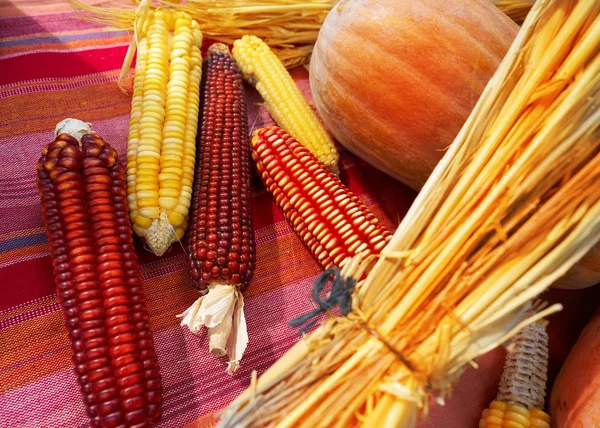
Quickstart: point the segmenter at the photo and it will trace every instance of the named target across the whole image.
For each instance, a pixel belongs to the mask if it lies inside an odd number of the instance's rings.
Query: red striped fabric
[[[94,128],[124,156],[126,145],[130,99],[117,88],[116,81],[128,41],[127,33],[82,20],[59,0],[0,0],[0,427],[85,427],[86,417],[71,363],[68,339],[54,290],[52,271],[35,183],[35,165],[43,147],[53,139],[54,124],[68,116],[94,123]],[[206,333],[195,336],[179,326],[176,317],[197,297],[186,270],[186,257],[181,247],[175,246],[162,258],[155,258],[138,243],[146,295],[164,383],[164,415],[160,427],[210,426],[214,420],[212,413],[226,405],[248,385],[252,369],[262,373],[300,337],[286,322],[313,307],[309,299],[311,284],[322,271],[292,232],[256,177],[253,187],[253,206],[257,245],[257,272],[245,296],[250,344],[239,371],[233,376],[225,375],[225,361],[209,356]],[[420,427],[453,428],[475,426],[481,410],[494,396],[504,353],[499,349],[478,360],[481,370],[466,370],[453,398],[445,407],[435,406]],[[342,150],[341,179],[391,228],[395,227],[415,196],[411,191]],[[549,299],[564,301],[566,309],[551,326],[552,374],[557,370],[586,318],[590,317],[596,292],[588,290],[575,293],[555,292]],[[247,95],[251,123],[255,128],[270,122],[268,114],[255,103],[261,98],[250,88]],[[310,100],[307,72],[301,67],[292,73],[303,91]]]

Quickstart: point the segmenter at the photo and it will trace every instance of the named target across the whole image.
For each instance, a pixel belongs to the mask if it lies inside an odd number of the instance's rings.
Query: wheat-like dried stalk
[[[163,0],[156,0],[156,4],[187,12],[198,21],[205,38],[229,44],[248,33],[264,39],[280,58],[286,67],[290,68],[307,62],[310,56],[321,26],[330,10],[337,4],[339,0],[189,0],[182,2]],[[135,0],[126,4],[117,0],[105,0],[93,6],[80,0],[64,0],[79,11],[89,12],[81,17],[117,28],[132,30],[136,17],[136,9],[142,0]],[[497,7],[518,23],[523,21],[535,0],[492,0]]]
[[[414,427],[420,408],[425,410],[432,395],[443,401],[466,366],[476,357],[501,344],[524,327],[560,309],[558,304],[531,315],[532,301],[588,251],[600,238],[600,7],[596,0],[538,0],[494,77],[490,81],[470,117],[417,198],[379,259],[355,260],[344,267],[343,274],[359,278],[367,271],[366,279],[358,285],[353,297],[353,312],[345,318],[331,318],[296,345],[225,411],[220,427]]]
[[[521,24],[525,19],[530,10],[535,2],[535,0],[492,0],[495,5],[503,12],[517,23]]]
[[[278,55],[287,68],[305,63],[309,57],[321,26],[329,10],[336,4],[336,0],[189,0],[179,3],[166,0],[158,0],[157,4],[187,12],[197,20],[205,38],[231,44],[237,39],[247,34],[252,34],[265,40]],[[65,0],[77,10],[89,12],[82,17],[114,27],[129,30],[133,29],[137,4],[130,3],[126,5],[119,1],[109,0],[97,5],[90,5],[78,0]],[[133,1],[138,4],[139,0]]]

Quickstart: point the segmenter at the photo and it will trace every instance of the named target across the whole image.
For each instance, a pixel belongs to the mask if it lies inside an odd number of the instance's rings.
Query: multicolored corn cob
[[[379,253],[391,238],[391,234],[356,196],[307,149],[285,131],[277,127],[267,127],[256,131],[252,140],[252,154],[262,181],[268,191],[272,194],[277,205],[283,212],[288,223],[322,266],[326,268],[332,265],[340,267],[351,257],[359,253],[366,255]]]
[[[200,140],[200,151],[197,166],[189,241],[189,259],[190,271],[194,284],[204,294],[183,315],[182,325],[186,325],[196,333],[203,324],[209,328],[211,352],[220,356],[228,353],[230,361],[228,367],[230,373],[236,370],[248,341],[244,316],[242,291],[246,288],[253,274],[255,262],[255,248],[252,224],[250,183],[251,179],[251,160],[246,108],[242,76],[227,47],[222,44],[214,44],[209,48],[205,66],[202,90],[203,110]]]
[[[188,217],[191,200],[196,151],[195,142],[197,132],[199,104],[199,90],[202,63],[200,49],[202,38],[198,23],[185,12],[173,12],[165,8],[160,8],[155,11],[148,11],[149,17],[141,26],[138,43],[127,154],[127,181],[130,214],[134,232],[145,240],[146,244],[153,253],[160,256],[177,240],[182,238],[188,225]]]
[[[338,174],[338,167],[339,155],[331,138],[312,109],[308,104],[292,78],[277,56],[264,41],[257,37],[247,35],[234,42],[233,55],[241,69],[245,78],[254,85],[265,101],[264,105],[279,126],[287,131],[306,147],[324,164],[334,173]]]
[[[513,339],[512,348],[509,350],[499,388],[497,399],[490,404],[489,408],[483,411],[479,424],[479,428],[550,428],[550,416],[542,410],[545,396],[547,375],[548,347],[548,337],[544,322],[536,322],[526,327]]]
[[[159,420],[161,413],[161,380],[144,298],[140,270],[133,244],[133,237],[127,207],[125,172],[119,163],[116,151],[90,130],[87,124],[73,119],[68,119],[57,126],[56,140],[44,148],[37,166],[37,184],[41,197],[41,204],[54,270],[56,287],[70,338],[75,369],[93,427],[144,427]]]

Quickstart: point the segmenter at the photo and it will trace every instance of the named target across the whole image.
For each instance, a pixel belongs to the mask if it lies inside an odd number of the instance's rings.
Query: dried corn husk
[[[264,40],[275,52],[287,68],[302,64],[308,61],[322,24],[329,11],[337,4],[338,0],[189,0],[185,2],[158,0],[158,4],[187,12],[199,22],[201,30],[205,38],[229,44],[247,34],[252,34]],[[114,27],[129,30],[133,30],[137,5],[141,0],[126,3],[113,0],[103,1],[100,6],[91,5],[79,0],[65,0],[79,11],[91,12],[84,17]],[[521,23],[535,0],[492,0],[496,5],[517,23]]]
[[[428,181],[378,260],[357,258],[344,267],[343,274],[359,279],[364,271],[367,278],[357,286],[353,298],[354,311],[344,318],[331,318],[297,344],[226,410],[220,427],[409,427],[415,425],[419,410],[425,410],[432,395],[442,403],[466,366],[476,357],[501,344],[528,325],[560,309],[558,304],[537,312],[531,302],[584,255],[600,238],[600,3],[594,0],[538,0],[502,63],[485,90],[467,122]]]
[[[173,9],[187,12],[198,21],[205,39],[214,40],[229,44],[247,34],[252,34],[266,41],[281,59],[287,68],[305,63],[310,55],[321,25],[330,9],[336,4],[336,0],[189,0],[185,2],[170,2],[166,0],[158,0],[157,4],[167,6]],[[102,2],[102,6],[89,5],[78,0],[65,0],[79,10],[91,12],[84,17],[121,29],[132,30],[134,22],[138,0],[128,3],[111,0]]]

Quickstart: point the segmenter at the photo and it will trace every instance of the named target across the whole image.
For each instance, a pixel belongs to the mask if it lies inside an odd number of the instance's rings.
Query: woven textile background
[[[54,290],[52,271],[35,183],[35,165],[43,147],[52,141],[55,123],[69,116],[93,123],[95,130],[123,156],[126,145],[130,99],[118,90],[116,81],[130,35],[84,21],[58,0],[1,0],[0,5],[0,427],[86,427],[86,416],[71,362],[69,344]],[[290,229],[255,176],[253,206],[257,245],[257,270],[245,297],[250,343],[240,369],[233,377],[225,373],[225,361],[209,356],[206,334],[194,335],[179,326],[176,316],[198,297],[187,274],[185,254],[181,246],[175,246],[162,258],[154,258],[138,244],[146,295],[163,379],[164,413],[160,427],[176,427],[191,423],[198,426],[210,425],[211,413],[225,406],[248,384],[252,369],[262,373],[300,337],[287,323],[290,319],[314,307],[309,300],[311,284],[321,270]],[[504,355],[501,348],[479,359],[480,370],[467,370],[453,399],[444,407],[435,407],[421,427],[463,428],[475,425],[481,410],[494,397]],[[391,228],[395,227],[414,198],[414,193],[343,151],[341,179]],[[592,310],[599,293],[590,290],[576,293],[554,292],[549,299],[565,301],[566,309],[553,323],[551,372],[555,373]],[[249,89],[250,123],[255,127],[270,123],[269,116],[256,104],[260,97]],[[294,78],[309,98],[307,71],[301,67],[293,71]]]

